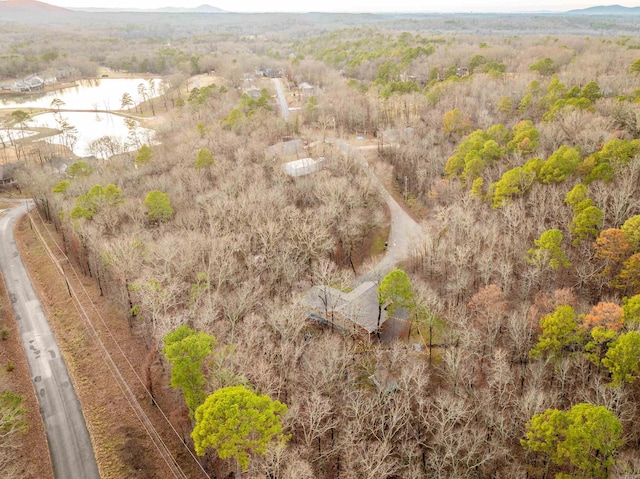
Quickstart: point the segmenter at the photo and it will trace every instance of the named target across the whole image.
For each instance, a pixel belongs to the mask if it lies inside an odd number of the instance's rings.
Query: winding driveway
[[[352,286],[354,287],[366,281],[379,281],[400,262],[409,258],[412,249],[425,234],[419,224],[409,216],[387,190],[371,168],[362,154],[362,150],[371,149],[377,149],[377,146],[353,147],[344,140],[326,141],[334,143],[336,147],[344,153],[352,156],[358,160],[362,165],[373,183],[378,189],[389,207],[391,218],[391,225],[387,250],[380,262],[370,271],[356,278]],[[280,78],[273,78],[272,80],[277,92],[278,101],[282,116],[286,121],[289,116],[289,109]]]
[[[395,268],[398,263],[410,258],[411,248],[418,244],[424,233],[420,225],[410,217],[386,189],[369,165],[361,151],[367,149],[376,149],[378,146],[362,147],[355,148],[342,140],[338,140],[334,143],[341,151],[354,157],[360,162],[371,180],[385,200],[390,211],[391,221],[387,250],[384,256],[373,269],[359,276],[354,283],[354,287],[366,281],[379,281],[389,272]]]
[[[45,427],[55,479],[100,479],[99,472],[82,412],[65,364],[46,317],[41,303],[34,290],[16,246],[13,230],[17,219],[26,213],[33,204],[29,201],[21,201],[19,206],[6,210],[0,219],[0,267],[19,328],[22,342],[27,358]],[[2,200],[10,203],[16,200]]]
[[[379,281],[400,262],[409,258],[411,250],[425,234],[419,224],[409,216],[387,190],[373,171],[364,157],[361,150],[370,149],[377,149],[377,146],[354,147],[343,140],[328,141],[334,143],[337,148],[343,152],[356,158],[362,165],[370,178],[383,196],[389,208],[391,216],[391,226],[387,250],[380,262],[370,271],[356,278],[353,287],[367,281]],[[282,116],[287,121],[289,114],[289,109],[280,78],[273,78],[272,80],[277,92],[278,101]]]

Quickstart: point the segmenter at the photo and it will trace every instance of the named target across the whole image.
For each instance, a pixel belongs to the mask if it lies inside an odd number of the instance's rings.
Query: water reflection
[[[101,79],[81,80],[74,86],[60,90],[43,93],[36,96],[31,95],[8,99],[0,100],[0,108],[57,108],[68,110],[116,110],[133,108],[143,101],[157,97],[162,94],[166,84],[162,79],[138,79]],[[123,107],[123,99],[127,94],[131,99],[131,104]]]
[[[95,156],[99,158],[106,159],[116,154],[137,149],[143,144],[149,144],[153,141],[154,131],[139,126],[138,121],[108,113],[94,113],[63,112],[59,113],[48,113],[40,115],[34,117],[32,125],[38,127],[54,128],[62,131],[63,133],[49,137],[45,141],[66,146],[79,156]]]

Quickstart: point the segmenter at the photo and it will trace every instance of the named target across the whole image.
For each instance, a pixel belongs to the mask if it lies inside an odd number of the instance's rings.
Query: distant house
[[[261,96],[261,90],[255,86],[251,86],[250,88],[244,90],[244,93],[248,95],[251,99],[258,100]]]
[[[314,286],[305,298],[305,302],[310,309],[309,318],[328,325],[347,331],[370,334],[377,332],[387,319],[385,308],[379,308],[377,289],[377,283],[369,281],[361,284],[352,291],[347,293],[328,286]]]
[[[265,69],[260,70],[259,69],[258,74],[264,77],[272,78],[276,78],[284,76],[284,72],[282,70],[278,70],[269,68],[265,68]]]
[[[36,90],[43,89],[45,84],[45,80],[42,78],[38,76],[34,76],[25,80],[26,84],[32,89],[30,90]]]
[[[29,91],[29,89],[27,85],[24,81],[25,80],[18,80],[12,84],[11,88],[13,91],[24,92]]]
[[[407,73],[404,73],[400,74],[399,78],[401,82],[407,82],[411,81],[416,82],[417,80],[417,76],[413,75],[405,74]]]
[[[68,159],[60,157],[55,156],[51,157],[46,165],[50,169],[57,174],[63,174],[67,172],[68,166],[74,162],[72,159]]]
[[[315,87],[307,82],[303,82],[298,86],[301,96],[308,98],[314,95],[315,93]]]
[[[44,88],[45,82],[41,77],[37,76],[33,76],[28,78],[21,80],[16,81],[12,86],[12,90],[17,91],[23,92],[27,92],[41,90]]]
[[[0,185],[4,185],[11,184],[15,182],[14,175],[15,177],[15,171],[18,167],[22,166],[22,163],[20,164],[13,163],[8,165],[0,165]]]
[[[320,168],[324,160],[322,157],[317,160],[312,159],[314,158],[304,158],[297,160],[285,163],[283,166],[284,172],[293,177],[297,177],[306,175],[311,174],[317,172]]]
[[[275,144],[270,146],[265,149],[265,154],[268,159],[273,159],[292,156],[299,158],[304,153],[306,154],[303,141],[300,139],[297,139]]]

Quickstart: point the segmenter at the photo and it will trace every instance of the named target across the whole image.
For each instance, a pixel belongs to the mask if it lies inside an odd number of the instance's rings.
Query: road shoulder
[[[0,272],[0,329],[7,328],[8,332],[6,339],[0,340],[0,361],[5,369],[12,369],[7,375],[11,392],[24,398],[22,405],[26,412],[25,419],[27,423],[27,429],[25,433],[18,436],[19,446],[15,452],[15,459],[14,464],[17,468],[17,477],[24,479],[53,479],[53,472],[44,427],[24,350],[21,343],[20,336],[9,298],[6,292],[4,281]]]

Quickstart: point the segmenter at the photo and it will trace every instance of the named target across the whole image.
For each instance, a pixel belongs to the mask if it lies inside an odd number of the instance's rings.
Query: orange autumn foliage
[[[589,330],[595,327],[600,326],[610,330],[618,331],[622,328],[624,323],[623,318],[624,315],[622,307],[619,306],[613,303],[605,302],[601,302],[591,308],[590,312],[582,317],[582,327]]]
[[[614,263],[621,263],[628,258],[632,250],[630,243],[628,242],[626,234],[621,229],[615,228],[609,228],[601,232],[595,243],[596,256],[609,262]]]

